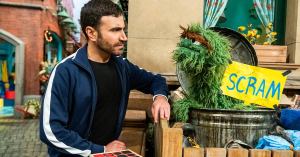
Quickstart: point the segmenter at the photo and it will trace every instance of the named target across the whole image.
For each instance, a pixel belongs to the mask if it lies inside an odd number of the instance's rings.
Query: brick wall
[[[25,46],[25,52],[24,65],[25,63],[24,72],[24,95],[32,95],[39,94],[40,85],[38,80],[37,75],[39,71],[39,63],[43,60],[44,46],[44,37],[43,35],[45,30],[49,29],[55,32],[60,36],[61,32],[58,25],[56,16],[54,15],[56,12],[56,0],[39,1],[35,0],[12,0],[8,1],[23,4],[28,4],[32,3],[49,8],[45,10],[20,7],[16,7],[0,5],[0,28],[12,34],[20,39],[24,42]],[[2,2],[9,2],[7,1],[0,1]]]

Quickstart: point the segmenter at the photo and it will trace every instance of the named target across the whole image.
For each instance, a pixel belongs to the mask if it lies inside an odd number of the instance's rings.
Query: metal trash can
[[[254,110],[249,111],[239,110],[212,109],[191,109],[190,114],[190,123],[195,126],[197,143],[202,147],[224,147],[225,144],[231,140],[240,140],[254,147],[257,143],[259,138],[267,134],[268,130],[275,124],[274,118],[275,114],[275,110],[268,109]]]

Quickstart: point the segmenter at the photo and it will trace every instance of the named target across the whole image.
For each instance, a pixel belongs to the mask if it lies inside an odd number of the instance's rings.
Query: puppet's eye
[[[200,44],[198,41],[194,41],[193,44],[197,45],[201,45]]]

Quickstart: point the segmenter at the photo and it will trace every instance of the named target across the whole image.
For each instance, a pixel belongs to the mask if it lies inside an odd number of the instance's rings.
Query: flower
[[[248,24],[248,31],[246,33],[242,33],[247,29],[245,28],[247,27],[243,26],[238,27],[238,31],[252,44],[255,44],[256,42],[258,30],[257,29],[253,29],[252,26],[252,25],[251,23],[249,26]]]
[[[247,36],[247,37],[251,37],[252,35],[252,31],[248,31]]]
[[[273,24],[272,23],[268,23],[267,28],[272,29],[273,28]]]
[[[254,37],[256,35],[258,31],[256,29],[252,29],[253,35]]]
[[[244,26],[240,26],[239,28],[238,26],[238,31],[242,31],[246,30],[246,27]]]
[[[277,32],[272,32],[270,33],[272,36],[276,36],[277,34]]]
[[[276,41],[277,40],[276,38],[277,32],[273,31],[273,24],[271,23],[270,22],[267,26],[262,29],[262,31],[258,31],[257,29],[253,28],[253,25],[251,24],[248,25],[247,28],[244,26],[239,26],[237,30],[238,30],[239,34],[240,33],[252,44],[270,45]]]

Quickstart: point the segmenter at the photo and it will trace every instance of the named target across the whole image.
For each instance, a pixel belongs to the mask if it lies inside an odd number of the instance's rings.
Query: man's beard
[[[97,40],[96,46],[97,44],[98,49],[99,49],[105,53],[111,55],[111,54],[115,54],[116,52],[114,52],[114,48],[117,46],[123,45],[124,47],[124,43],[121,42],[111,45],[103,40],[104,39],[100,38]],[[123,50],[119,50],[122,52],[118,52],[120,55],[122,54]]]

